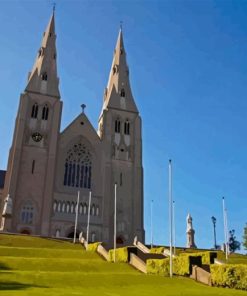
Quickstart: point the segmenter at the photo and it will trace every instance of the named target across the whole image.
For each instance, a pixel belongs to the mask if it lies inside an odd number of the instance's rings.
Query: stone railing
[[[192,268],[192,273],[190,277],[195,280],[204,284],[211,286],[211,274],[207,271],[202,268],[195,265]]]
[[[109,261],[109,254],[107,250],[100,244],[99,244],[97,248],[97,253],[101,255],[106,261]]]
[[[146,263],[139,258],[139,257],[132,253],[130,255],[130,259],[129,264],[131,265],[138,270],[146,274],[147,273],[146,264]]]
[[[88,244],[86,240],[82,235],[79,239],[79,242],[83,245],[86,250],[87,250],[87,246]]]
[[[133,244],[135,246],[139,249],[144,253],[150,253],[150,249],[148,248],[143,244],[137,240],[137,237],[135,237]]]

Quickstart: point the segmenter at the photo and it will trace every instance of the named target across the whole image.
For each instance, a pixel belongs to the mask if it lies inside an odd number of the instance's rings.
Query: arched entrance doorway
[[[123,244],[124,242],[123,238],[121,237],[123,236],[118,236],[116,239],[116,243],[119,244]]]
[[[26,229],[24,229],[20,231],[21,234],[30,235],[31,234],[30,230]]]
[[[74,231],[70,232],[67,236],[67,238],[74,238]],[[76,236],[76,238],[79,238],[79,234],[77,231]]]

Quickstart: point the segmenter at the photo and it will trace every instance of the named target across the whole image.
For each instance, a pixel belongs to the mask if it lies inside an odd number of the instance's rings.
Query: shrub
[[[182,276],[191,274],[190,273],[190,262],[189,257],[192,255],[190,254],[182,254],[174,258],[173,259],[173,273],[177,275],[182,275]]]
[[[96,252],[97,252],[98,245],[102,244],[100,243],[102,242],[98,242],[94,243],[91,243],[87,245],[87,251]]]
[[[116,251],[116,262],[128,262],[128,247],[124,247],[120,248],[117,248]],[[114,262],[114,249],[110,249],[112,250],[109,250],[109,260],[110,262]]]
[[[148,259],[146,262],[147,273],[149,274],[153,274],[165,276],[169,276],[169,269],[170,271],[169,264],[169,258],[165,258],[167,259]]]
[[[220,286],[234,288],[238,289],[247,290],[247,266],[242,264],[236,265],[229,265],[225,264],[227,265],[210,265],[212,284],[215,286]]]

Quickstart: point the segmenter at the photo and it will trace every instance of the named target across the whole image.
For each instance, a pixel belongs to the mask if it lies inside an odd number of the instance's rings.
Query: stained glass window
[[[75,145],[67,151],[64,167],[64,178],[63,185],[65,186],[85,188],[91,189],[91,176],[92,158],[91,154],[89,150],[85,144],[80,143]]]

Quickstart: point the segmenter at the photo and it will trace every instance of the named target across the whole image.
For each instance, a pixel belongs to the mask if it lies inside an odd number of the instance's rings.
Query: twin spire
[[[39,50],[32,70],[29,74],[27,86],[25,90],[29,92],[39,93],[50,96],[60,98],[59,85],[59,78],[57,77],[56,46],[55,21],[54,10],[42,39],[41,46]],[[139,113],[138,112],[132,93],[129,80],[129,70],[126,59],[126,54],[124,46],[122,28],[120,28],[119,34],[114,52],[114,56],[107,86],[104,96],[103,110],[111,108],[131,111]]]
[[[55,97],[60,98],[59,85],[59,79],[57,76],[57,65],[56,58],[57,60],[56,46],[55,19],[54,10],[51,17],[45,32],[44,32],[42,40],[40,49],[39,50],[32,70],[29,74],[27,86],[25,90],[31,92],[40,93],[46,95]]]
[[[126,110],[139,113],[133,97],[130,85],[129,78],[129,69],[127,63],[126,56],[126,52],[124,47],[122,27],[120,29],[114,53],[111,69],[108,82],[106,90],[105,88],[103,109],[113,108],[116,109]]]

